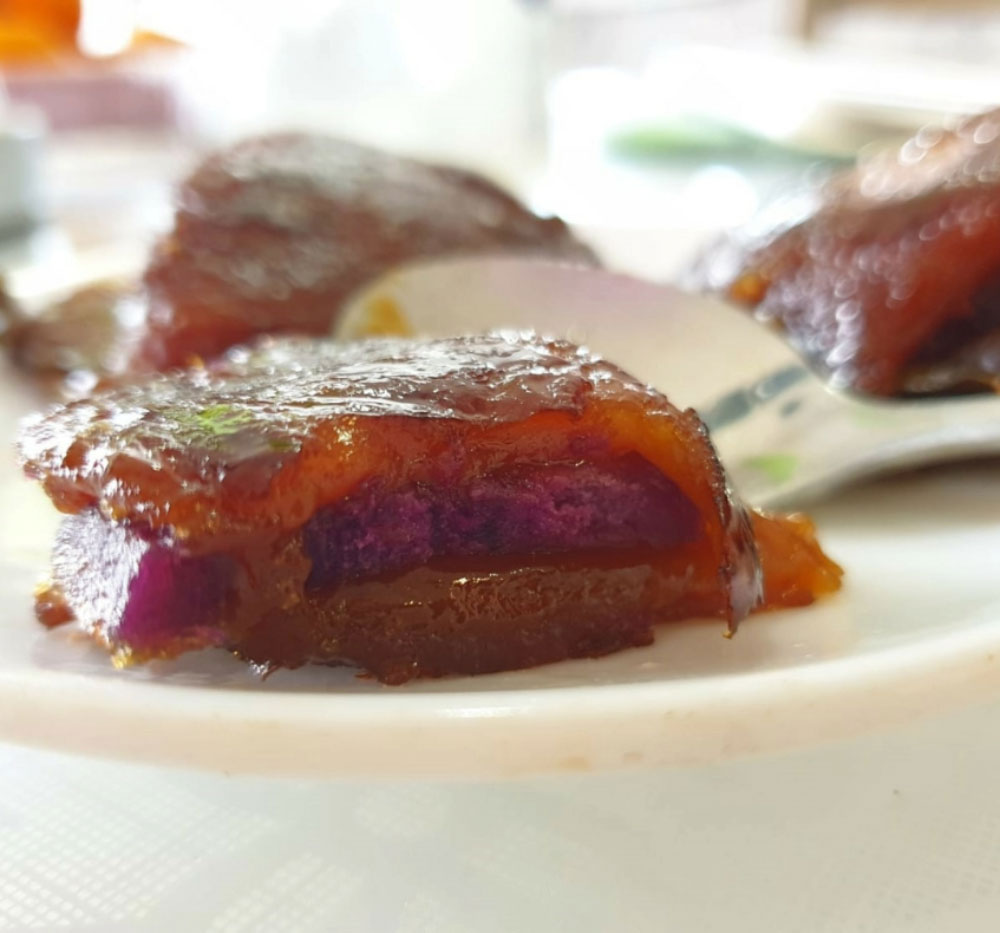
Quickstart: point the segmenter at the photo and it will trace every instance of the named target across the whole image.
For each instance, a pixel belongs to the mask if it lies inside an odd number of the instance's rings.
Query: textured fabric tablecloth
[[[771,758],[679,771],[587,776],[502,784],[307,782],[189,773],[90,760],[0,746],[0,931],[72,930],[308,933],[312,931],[467,933],[630,930],[762,933],[960,933],[996,930],[1000,914],[1000,808],[993,790],[1000,764],[1000,704],[908,726],[888,735]]]

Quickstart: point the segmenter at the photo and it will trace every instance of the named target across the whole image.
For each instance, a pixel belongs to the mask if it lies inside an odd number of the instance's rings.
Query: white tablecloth
[[[784,757],[734,762],[694,770],[590,776],[498,784],[451,784],[302,782],[190,773],[75,758],[0,746],[0,930],[219,931],[489,933],[546,931],[739,931],[743,933],[960,933],[996,930],[1000,911],[1000,809],[994,789],[1000,766],[999,703],[838,746],[819,747]]]

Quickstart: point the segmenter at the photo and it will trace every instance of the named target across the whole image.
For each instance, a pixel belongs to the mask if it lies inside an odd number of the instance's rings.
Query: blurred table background
[[[0,73],[7,86],[7,125],[43,136],[35,145],[30,209],[44,233],[0,242],[0,269],[59,260],[70,250],[112,249],[164,227],[169,219],[169,183],[185,172],[199,152],[243,134],[278,127],[309,128],[338,133],[413,154],[460,163],[485,171],[521,194],[540,210],[559,213],[595,239],[615,265],[657,277],[669,277],[703,241],[725,227],[743,222],[773,197],[808,185],[868,145],[906,135],[922,123],[984,108],[1000,101],[1000,11],[986,3],[828,3],[803,10],[804,0],[421,0],[286,0],[282,5],[152,0],[93,0],[79,4],[79,29],[72,49],[57,45],[65,36],[27,43],[18,11],[73,8],[75,0],[0,3]]]

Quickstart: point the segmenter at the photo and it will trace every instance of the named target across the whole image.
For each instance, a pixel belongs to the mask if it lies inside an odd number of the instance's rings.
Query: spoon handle
[[[849,482],[875,474],[922,466],[941,461],[1000,454],[1000,398],[993,396],[915,400],[870,401],[832,391],[825,386],[804,366],[795,365],[776,370],[749,386],[727,394],[701,411],[738,490],[753,504],[768,507],[797,506]]]

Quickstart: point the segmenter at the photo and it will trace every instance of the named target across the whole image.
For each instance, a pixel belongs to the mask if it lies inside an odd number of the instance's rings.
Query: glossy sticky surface
[[[541,218],[484,177],[454,168],[428,164],[323,135],[286,133],[251,138],[211,155],[178,187],[173,230],[156,245],[140,282],[86,289],[49,309],[37,319],[7,313],[13,324],[12,354],[21,365],[44,374],[72,374],[64,393],[74,398],[100,382],[212,359],[230,347],[264,333],[328,334],[344,300],[360,286],[399,264],[423,257],[494,253],[543,256],[589,266],[598,260],[558,218]]]
[[[701,259],[697,275],[701,284],[753,309],[762,320],[775,324],[838,385],[877,395],[913,394],[994,389],[1000,384],[1000,354],[977,343],[1000,330],[1000,110],[966,120],[952,131],[923,130],[897,150],[863,159],[855,169],[832,179],[818,195],[816,206],[804,220],[763,234],[736,235]]]
[[[297,528],[319,508],[344,496],[370,476],[445,484],[520,462],[572,462],[588,455],[640,451],[654,464],[670,442],[671,454],[699,463],[695,500],[704,501],[721,490],[722,477],[700,423],[613,366],[569,344],[515,333],[429,341],[375,340],[345,345],[302,338],[271,341],[252,351],[239,350],[212,369],[197,369],[94,395],[26,420],[19,444],[28,474],[40,478],[58,506],[68,512],[96,503],[108,517],[141,521],[153,527],[170,527],[178,537],[195,539],[270,526]],[[639,427],[654,428],[662,437],[636,435]]]
[[[504,251],[546,255],[592,264],[594,254],[577,241],[560,220],[539,218],[485,178],[452,168],[434,166],[325,136],[286,133],[251,139],[210,157],[180,186],[174,231],[158,246],[144,277],[150,301],[149,333],[138,355],[157,368],[187,363],[192,356],[207,358],[255,334],[269,332],[327,334],[342,301],[359,286],[397,264],[423,256]]]
[[[426,341],[377,340],[351,345],[292,338],[234,354],[214,369],[189,371],[94,396],[28,420],[20,438],[24,463],[63,511],[81,513],[65,524],[56,553],[56,585],[44,605],[65,599],[83,625],[101,636],[121,657],[142,659],[220,643],[263,666],[294,666],[312,660],[352,662],[393,683],[416,675],[499,670],[648,642],[656,621],[710,615],[735,623],[760,602],[761,570],[749,516],[732,497],[701,422],[613,366],[569,344],[518,333]],[[798,591],[768,589],[769,605],[800,604],[837,587],[840,573],[815,546],[808,528],[757,518],[784,530],[768,538],[767,559],[793,573]],[[202,562],[220,560],[230,569],[204,575]],[[210,593],[196,582],[201,579],[228,582]]]

